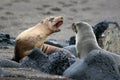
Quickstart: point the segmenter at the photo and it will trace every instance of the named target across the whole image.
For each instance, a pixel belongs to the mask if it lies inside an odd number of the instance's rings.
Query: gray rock
[[[76,61],[76,62],[67,69],[63,74],[65,76],[73,79],[80,80],[120,80],[120,76],[118,68],[118,65],[117,65],[112,57],[112,56],[109,55],[109,52],[107,52],[100,50],[94,50],[90,52],[86,57],[81,60]]]
[[[46,73],[53,74],[62,75],[65,70],[70,66],[70,63],[68,58],[63,51],[58,51],[60,52],[56,52],[50,55],[49,58],[49,62],[43,66],[42,67],[43,72],[48,72]]]
[[[92,27],[96,36],[97,41],[101,38],[103,33],[104,33],[104,31],[108,29],[109,25],[112,24],[116,25],[116,27],[120,29],[119,24],[117,22],[113,21],[103,20],[105,21],[102,21],[98,23]]]
[[[105,36],[102,38],[100,38],[101,40],[100,39],[101,43],[101,47],[106,50],[111,52],[116,53],[120,55],[120,29],[115,25],[109,25],[109,29],[108,27],[107,29],[104,33]]]
[[[34,49],[33,49],[27,57],[25,57],[23,61],[22,61],[20,66],[23,67],[28,67],[40,70],[40,71],[45,72],[51,74],[53,74],[62,75],[65,70],[72,64],[76,61],[76,58],[73,56],[69,55],[69,53],[68,53],[64,50],[57,51],[54,53],[53,53],[47,57],[48,56],[44,54],[40,49],[36,48]]]
[[[0,46],[13,46],[15,43],[15,38],[10,36],[9,34],[2,32],[0,32]]]
[[[63,48],[69,51],[76,57],[77,57],[77,53],[76,50],[75,45],[69,45],[71,46],[67,46]]]
[[[43,43],[51,45],[62,48],[65,46],[64,44],[54,39],[49,39],[47,40]]]
[[[32,68],[41,70],[41,66],[42,66],[46,63],[48,63],[48,59],[47,55],[44,54],[40,49],[36,48],[32,50],[27,57],[24,58],[23,61],[22,61],[20,66],[23,67],[31,67]]]
[[[0,67],[9,68],[19,68],[20,67],[20,63],[18,63],[14,61],[7,59],[0,59]]]
[[[65,70],[76,61],[76,57],[69,53],[69,51],[67,51],[64,49],[57,51],[56,52],[51,54],[48,56],[42,52],[39,48],[34,48],[29,54],[29,55],[24,58],[21,63],[18,63],[14,61],[6,59],[1,59],[0,62],[0,67],[9,68],[33,68],[38,70],[44,72],[51,74],[53,74],[62,75]]]
[[[1,67],[0,69],[0,77],[3,77],[5,73],[3,69]]]

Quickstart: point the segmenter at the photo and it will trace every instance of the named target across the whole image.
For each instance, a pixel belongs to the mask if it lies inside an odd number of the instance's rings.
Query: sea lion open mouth
[[[63,21],[58,21],[60,22],[58,22],[54,25],[57,29],[58,28],[63,24]]]

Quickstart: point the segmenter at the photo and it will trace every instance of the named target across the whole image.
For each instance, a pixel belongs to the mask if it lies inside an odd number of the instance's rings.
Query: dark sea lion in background
[[[79,23],[74,23],[72,26],[73,31],[76,33],[76,48],[79,55],[77,56],[81,58],[81,59],[76,62],[72,65],[65,71],[63,75],[67,77],[68,77],[79,80],[81,79],[84,80],[119,80],[120,78],[118,67],[119,64],[120,66],[120,56],[114,53],[111,53],[102,49],[99,47],[94,33],[93,34],[92,26],[85,22],[77,22]]]
[[[14,56],[13,60],[18,62],[23,58],[28,55],[29,51],[33,49],[34,48],[40,48],[42,50],[46,51],[46,50],[48,46],[44,45],[44,42],[48,36],[49,36],[53,33],[58,32],[60,31],[59,27],[63,24],[63,17],[61,16],[52,16],[54,17],[49,17],[42,20],[41,22],[34,26],[24,31],[17,36],[15,46]],[[46,54],[48,54],[47,52]]]

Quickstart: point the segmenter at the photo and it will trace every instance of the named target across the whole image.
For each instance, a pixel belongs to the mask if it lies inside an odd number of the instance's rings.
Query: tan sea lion
[[[29,51],[33,49],[34,48],[40,48],[44,52],[46,51],[47,53],[45,54],[48,54],[48,51],[44,50],[47,49],[45,48],[51,45],[48,45],[44,44],[45,39],[50,35],[53,33],[58,32],[60,31],[59,27],[63,24],[63,17],[61,16],[51,16],[53,17],[49,17],[42,20],[41,22],[34,26],[30,28],[29,28],[26,30],[22,32],[17,36],[15,46],[14,52],[14,56],[13,60],[17,61],[18,62],[24,57],[28,55]],[[54,46],[55,50],[57,47],[55,48]]]
[[[100,48],[98,44],[94,33],[92,29],[92,26],[89,24],[85,22],[80,22],[76,23],[73,23],[72,28],[73,30],[76,34],[76,48],[78,55],[79,59],[80,58],[87,56],[87,54],[93,50],[99,50],[105,52],[103,53],[108,53],[109,55],[113,55],[112,56],[115,60],[118,65],[120,66],[120,55],[117,55],[117,54],[106,51],[105,50]]]

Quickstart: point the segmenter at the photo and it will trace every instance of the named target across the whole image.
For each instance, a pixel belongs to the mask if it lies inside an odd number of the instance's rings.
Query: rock
[[[66,44],[71,45],[75,45],[76,40],[75,37],[76,36],[72,36],[67,40],[65,42]]]
[[[2,68],[0,68],[0,77],[3,77],[5,73],[4,72]]]
[[[44,54],[40,49],[36,48],[32,50],[29,54],[29,55],[25,57],[21,63],[21,65],[19,66],[23,67],[27,67],[31,68],[38,69],[41,71],[42,70],[41,67],[46,63],[48,63],[48,59],[47,55]]]
[[[39,48],[34,48],[29,54],[29,55],[24,58],[21,63],[18,63],[14,61],[7,59],[0,59],[0,67],[9,68],[30,68],[37,69],[37,70],[51,74],[62,75],[65,70],[76,61],[76,57],[71,54],[67,53],[69,52],[65,50],[64,49],[59,51],[55,51],[57,52],[51,54],[48,56],[42,52]]]
[[[52,39],[46,40],[45,43],[51,45],[56,46],[61,48],[72,45],[75,45],[75,36],[71,36],[67,41],[66,39],[63,43],[56,41],[58,40]]]
[[[76,57],[77,57],[77,53],[76,50],[75,45],[69,45],[71,46],[67,46],[63,48],[69,51]]]
[[[49,57],[49,62],[42,67],[43,72],[48,72],[46,73],[53,74],[62,75],[65,70],[70,66],[70,63],[68,58],[63,51],[59,51],[59,52],[52,53]]]
[[[14,61],[7,59],[0,59],[0,67],[9,68],[19,68],[20,66],[20,64]]]
[[[56,41],[58,40],[52,39],[48,39],[50,40],[47,40],[43,43],[51,45],[62,48],[66,45],[64,45],[60,42]]]
[[[120,78],[120,74],[118,68],[118,66],[112,56],[109,55],[109,52],[107,52],[99,50],[94,50],[92,51],[84,58],[77,61],[66,70],[65,71],[63,74],[64,76],[77,80],[119,80]]]
[[[15,38],[10,36],[11,35],[1,32],[0,33],[0,46],[6,46],[10,45],[8,46],[12,45],[12,47],[15,43]]]
[[[32,50],[28,56],[24,58],[24,59],[21,63],[21,67],[27,67],[37,69],[43,72],[45,72],[51,74],[62,75],[62,74],[64,71],[66,69],[72,64],[76,61],[76,58],[70,55],[65,51],[64,50],[58,51],[54,53],[53,53],[47,57],[48,56],[44,54],[40,49],[36,48]]]
[[[113,21],[103,20],[105,21],[102,21],[96,24],[96,25],[92,27],[94,32],[96,36],[97,42],[102,36],[102,35],[107,28],[108,28],[110,24],[113,24],[117,26],[118,27],[119,27],[118,23]]]
[[[105,29],[104,36],[104,37],[100,39],[99,43],[100,41],[101,43],[101,47],[106,50],[114,53],[120,54],[120,29],[115,25],[109,25],[109,27],[106,31]]]

